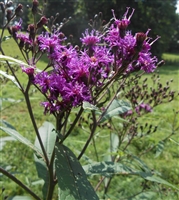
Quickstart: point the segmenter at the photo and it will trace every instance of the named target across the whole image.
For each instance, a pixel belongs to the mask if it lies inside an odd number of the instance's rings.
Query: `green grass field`
[[[39,180],[37,175],[33,159],[33,152],[24,145],[16,141],[8,141],[1,150],[0,163],[1,167],[5,167],[17,176],[21,180],[31,187],[35,193],[41,196],[40,189],[42,185],[37,181]],[[14,126],[18,132],[29,139],[34,144],[35,136],[27,110],[25,102],[22,95],[11,82],[4,83],[1,84],[0,98],[7,98],[16,100],[16,102],[3,101],[1,108],[1,120],[5,120]],[[175,112],[179,110],[179,99],[178,97],[171,103],[165,103],[155,108],[152,114],[148,114],[140,119],[140,124],[150,123],[158,127],[157,131],[146,138],[140,140],[133,143],[131,150],[135,151],[138,154],[144,150],[148,146],[155,145],[174,131],[172,124],[174,123]],[[179,188],[179,146],[169,139],[166,142],[162,153],[156,158],[156,152],[152,151],[148,154],[141,157],[151,168],[160,172],[162,177]],[[158,73],[160,77],[162,84],[165,84],[167,80],[174,79],[171,84],[171,88],[176,91],[179,91],[179,55],[175,55],[166,53],[162,56],[166,61],[166,65],[158,69]],[[136,187],[136,185],[142,184],[142,180],[136,177],[118,176],[113,181],[109,193],[112,196],[117,196],[117,193],[129,196],[134,192],[140,190],[140,187]],[[48,115],[43,115],[43,109],[40,105],[42,98],[33,87],[31,97],[34,114],[39,128],[45,120],[54,123],[53,117]],[[67,145],[76,152],[81,149],[88,136],[87,132],[83,131],[77,127],[75,130],[66,142]],[[0,174],[0,186],[5,188],[4,194],[9,196],[25,194],[23,190]],[[166,191],[157,197],[153,197],[153,199],[159,199],[174,200],[179,198],[177,191],[174,191],[167,187],[151,184],[152,191],[160,193],[160,189]],[[100,152],[99,157],[103,159],[108,143],[109,137],[109,132],[103,132],[97,137],[96,135],[96,143],[98,151]],[[4,42],[3,45],[4,52],[11,56],[21,59],[20,53],[14,42],[11,39]],[[94,148],[91,144],[86,154],[91,160],[96,160]],[[23,83],[25,84],[27,76],[19,70],[17,73]],[[179,143],[179,132],[175,132],[170,138]],[[98,179],[95,176],[94,178],[90,178],[91,182],[95,185]],[[38,67],[42,69],[45,64],[45,61],[40,62]],[[8,135],[0,131],[0,137],[3,138]],[[176,122],[175,127],[179,126],[179,121],[176,117]],[[144,75],[144,77],[150,79],[151,75]],[[150,80],[148,84],[153,84]]]

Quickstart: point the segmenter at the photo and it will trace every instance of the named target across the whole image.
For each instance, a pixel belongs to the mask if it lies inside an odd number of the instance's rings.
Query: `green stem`
[[[90,135],[83,148],[81,152],[78,157],[78,160],[80,160],[80,159],[83,155],[85,152],[88,146],[94,135],[97,125],[95,113],[95,111],[92,111],[93,121],[93,125]]]
[[[53,168],[55,155],[55,148],[54,148],[50,162],[50,165],[48,166],[49,178],[48,192],[47,195],[46,200],[51,200],[53,196],[54,189],[57,182],[53,179],[55,178],[54,176],[54,172]]]
[[[32,196],[35,198],[33,199],[40,200],[40,198],[30,189],[25,185],[18,179],[14,176],[2,168],[0,166],[0,172],[2,173],[9,178],[14,182],[17,184],[26,191]]]
[[[46,161],[47,166],[49,166],[50,163],[46,152],[40,136],[37,126],[34,116],[32,109],[31,104],[28,93],[30,86],[30,79],[29,82],[27,86],[26,91],[25,90],[24,95],[26,102],[28,110],[33,126],[37,137],[43,153],[45,161]]]

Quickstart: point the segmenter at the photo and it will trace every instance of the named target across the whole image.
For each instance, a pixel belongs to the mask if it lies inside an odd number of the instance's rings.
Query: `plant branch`
[[[45,159],[47,165],[48,167],[50,163],[46,152],[40,136],[36,123],[32,109],[31,104],[28,93],[30,86],[30,79],[29,82],[27,86],[26,91],[25,90],[24,95],[26,102],[28,110],[33,126],[36,133],[36,135],[38,139],[40,145]]]
[[[1,167],[0,168],[0,172],[2,173],[9,178],[14,182],[17,184],[26,191],[32,196],[35,198],[33,199],[40,200],[40,198],[30,189],[25,185],[18,179],[14,176]]]
[[[81,107],[74,121],[73,122],[73,123],[70,127],[68,131],[61,140],[60,143],[61,145],[65,140],[70,134],[73,129],[78,121],[83,111],[83,107]]]
[[[80,160],[80,159],[83,155],[87,148],[94,135],[97,125],[96,116],[95,115],[95,111],[93,110],[94,111],[90,111],[92,112],[93,120],[93,125],[90,135],[83,148],[81,152],[78,157],[78,160]]]

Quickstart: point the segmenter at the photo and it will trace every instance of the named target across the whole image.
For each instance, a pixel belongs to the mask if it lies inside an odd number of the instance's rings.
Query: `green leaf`
[[[31,197],[27,196],[16,196],[12,197],[9,197],[8,200],[33,200]]]
[[[88,175],[101,175],[107,177],[109,177],[113,175],[137,175],[141,177],[146,180],[150,181],[155,182],[166,185],[175,189],[179,190],[178,188],[165,180],[155,175],[150,171],[146,171],[146,172],[137,170],[127,166],[121,163],[107,162],[107,161],[105,162],[99,162],[92,164],[86,165],[83,167],[87,174]]]
[[[169,140],[178,145],[179,145],[179,142],[176,141],[171,138]]]
[[[15,127],[8,122],[4,120],[0,120],[0,124],[1,123],[3,127],[5,127],[16,130]]]
[[[119,138],[115,133],[111,133],[110,137],[109,148],[107,154],[104,158],[104,161],[112,161],[112,157],[114,154],[115,156],[118,150],[119,144]]]
[[[26,63],[22,61],[9,56],[1,55],[0,54],[0,59],[6,61],[11,61],[15,63],[16,64],[17,64],[29,67],[29,66],[31,66]]]
[[[121,100],[114,99],[113,101],[107,110],[104,115],[101,119],[100,121],[101,123],[113,117],[114,116],[116,116],[124,113],[127,112],[127,111],[132,109],[130,104],[128,102]]]
[[[90,164],[83,166],[83,168],[85,171],[87,175],[94,175],[96,174],[104,176],[109,177],[116,174],[126,175],[133,175],[137,173],[136,171],[121,163],[115,163],[111,161],[106,161],[102,162],[98,162],[91,164]]]
[[[11,128],[5,127],[0,126],[0,130],[4,131],[5,132],[13,137],[19,141],[32,149],[39,155],[43,157],[43,156],[37,147],[34,146],[28,139],[24,137],[15,130]]]
[[[10,75],[5,72],[1,70],[0,71],[1,76],[2,75],[13,82],[19,89],[21,89],[20,85],[18,83],[15,79],[14,76]]]
[[[50,161],[53,152],[54,150],[56,139],[56,133],[55,128],[53,124],[49,122],[44,122],[42,126],[39,129],[39,134],[41,138],[43,145],[49,159]],[[38,175],[38,177],[44,180],[44,183],[42,191],[44,198],[47,196],[47,190],[49,182],[49,177],[47,168],[46,164],[42,158],[36,155],[34,155],[34,158],[37,171]],[[39,150],[40,148],[41,154],[42,152],[41,147],[37,137],[36,136],[35,145]]]
[[[137,156],[131,155],[130,155],[135,162],[137,162],[137,163],[140,168],[141,169],[146,172],[149,172],[150,170],[148,166],[139,158]],[[133,162],[132,164],[134,165]]]
[[[47,154],[48,158],[51,159],[51,156],[53,152],[56,140],[56,135],[57,137],[54,125],[52,123],[45,121],[47,122],[44,122],[42,126],[39,129],[39,134],[41,138],[43,144]],[[41,147],[37,137],[36,136],[35,145],[36,147],[41,150],[42,153]]]
[[[157,158],[163,151],[165,146],[165,142],[163,141],[159,141],[156,147],[156,151],[155,158]]]
[[[46,164],[42,158],[37,156],[37,155],[34,154],[34,159],[36,167],[37,173],[39,178],[43,180],[43,186],[42,191],[44,199],[46,198],[47,194],[47,190],[49,183],[49,176]]]
[[[63,145],[57,144],[55,150],[55,164],[59,190],[59,198],[57,199],[70,200],[95,200],[99,199],[96,194],[93,188],[87,179],[87,177],[81,165],[76,157],[70,149]]]
[[[51,33],[50,28],[49,30],[48,26],[43,25],[43,28],[49,33]]]
[[[88,102],[84,101],[83,104],[83,108],[86,110],[98,110],[98,108],[92,104],[91,104]]]
[[[150,191],[146,191],[139,194],[140,195],[130,197],[127,199],[125,200],[150,200],[157,199],[157,193],[155,192]]]
[[[161,184],[166,185],[173,188],[174,189],[179,190],[179,188],[178,188],[172,184],[165,180],[157,176],[153,175],[154,176],[146,176],[145,179],[149,181],[156,182]]]

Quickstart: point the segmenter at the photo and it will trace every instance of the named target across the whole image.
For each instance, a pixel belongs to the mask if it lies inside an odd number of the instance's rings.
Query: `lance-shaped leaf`
[[[28,196],[13,196],[15,197],[10,197],[7,199],[12,200],[32,200],[32,198]]]
[[[165,147],[165,142],[163,141],[159,141],[156,147],[156,153],[155,158],[157,158],[163,151]]]
[[[101,118],[100,122],[104,122],[104,121],[109,119],[113,117],[114,116],[116,116],[124,113],[127,112],[127,111],[132,109],[130,103],[126,102],[126,101],[114,99],[110,106],[109,107],[106,111],[102,118]]]
[[[1,70],[0,71],[1,76],[2,75],[13,82],[19,89],[21,89],[20,85],[18,83],[15,79],[14,76],[10,75],[5,72]]]
[[[98,109],[95,105],[88,103],[90,102],[83,101],[83,108],[86,110],[98,110]]]
[[[8,122],[2,119],[1,121],[0,119],[0,123],[1,123],[3,127],[6,127],[16,130],[15,127]]]
[[[10,61],[15,63],[16,64],[22,65],[25,66],[30,66],[28,64],[22,61],[9,56],[1,55],[0,54],[0,59],[6,61]]]
[[[166,185],[175,189],[179,190],[179,188],[178,188],[165,180],[155,175],[150,171],[139,171],[130,167],[127,166],[121,163],[109,162],[105,161],[107,162],[99,162],[92,164],[86,165],[83,167],[87,174],[88,175],[100,175],[108,177],[114,175],[137,175],[141,177],[146,180],[162,184]]]
[[[43,156],[39,149],[31,143],[28,139],[24,137],[19,133],[15,130],[11,128],[5,127],[0,126],[0,130],[2,130],[13,137],[19,141],[32,149],[39,155],[42,157],[43,157]]]
[[[55,150],[55,164],[59,190],[59,198],[57,199],[70,200],[95,200],[99,199],[96,194],[93,188],[87,179],[87,177],[81,165],[76,157],[70,149],[69,149],[65,146],[61,144],[57,144]]]
[[[49,159],[50,161],[53,152],[54,150],[55,143],[56,139],[56,134],[55,127],[49,122],[44,122],[42,126],[39,129],[39,134],[41,138],[41,140],[44,146],[44,148],[46,152]],[[42,158],[36,155],[34,155],[34,158],[38,175],[38,177],[44,180],[44,183],[42,191],[44,198],[46,198],[47,194],[47,190],[49,182],[49,176],[46,163],[44,161]],[[41,147],[37,137],[36,136],[35,145],[39,150],[40,148],[41,154],[42,152]]]
[[[45,121],[47,122],[42,123],[44,124],[39,128],[39,134],[41,138],[42,143],[43,143],[44,148],[46,151],[48,158],[50,159],[54,149],[56,138],[57,135],[56,134],[55,128],[53,124],[49,122]],[[41,150],[41,147],[37,137],[36,136],[35,145],[36,147]]]

